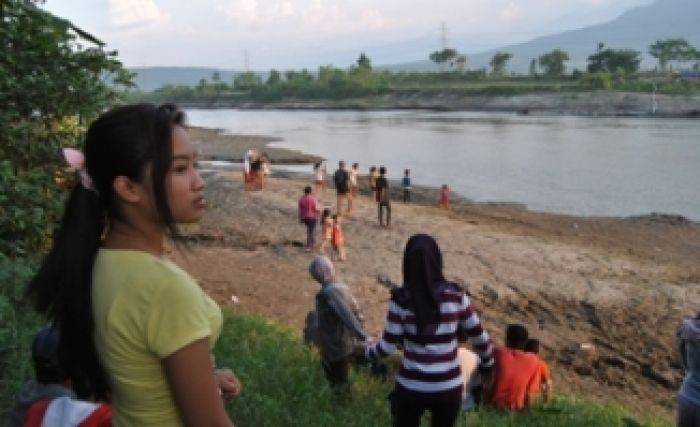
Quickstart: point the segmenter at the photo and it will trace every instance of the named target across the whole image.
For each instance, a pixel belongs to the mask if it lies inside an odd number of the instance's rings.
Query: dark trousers
[[[700,406],[696,405],[684,398],[679,396],[678,401],[678,405],[676,419],[676,427],[696,427],[700,426]]]
[[[449,400],[429,398],[420,398],[409,395],[399,390],[394,390],[390,396],[393,427],[418,427],[422,416],[425,411],[430,411],[431,415],[431,427],[453,427],[455,423],[461,407],[461,402],[458,400]]]
[[[409,189],[404,189],[403,192],[403,202],[406,203],[410,202],[411,200],[411,190]]]
[[[391,220],[391,206],[389,202],[379,202],[378,205],[378,217],[380,225],[384,225],[383,219],[384,215],[384,211],[386,211],[386,226],[390,226]]]
[[[317,222],[316,218],[304,218],[302,222],[306,225],[307,233],[307,247],[312,248],[315,244],[315,233],[314,233]]]
[[[337,361],[331,362],[323,360],[321,362],[327,379],[332,387],[344,385],[348,383],[349,360],[346,358]]]

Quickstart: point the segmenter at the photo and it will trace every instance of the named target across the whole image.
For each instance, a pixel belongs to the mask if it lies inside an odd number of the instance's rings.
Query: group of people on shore
[[[429,235],[417,234],[408,239],[403,257],[403,285],[393,287],[383,333],[378,338],[368,338],[359,306],[348,286],[340,280],[330,259],[321,255],[314,257],[309,266],[310,275],[322,286],[316,297],[315,314],[309,317],[314,323],[307,326],[306,334],[319,346],[323,370],[331,386],[340,391],[347,384],[350,366],[356,363],[375,363],[403,349],[401,366],[395,377],[395,387],[390,397],[393,426],[418,426],[423,413],[429,410],[433,426],[453,426],[461,409],[472,409],[478,403],[505,410],[523,410],[540,397],[547,400],[551,392],[551,374],[547,365],[539,356],[539,341],[528,337],[528,330],[521,324],[507,326],[505,346],[495,348],[463,286],[444,279],[442,256],[436,240]],[[459,343],[470,341],[474,352],[469,351]]]
[[[62,221],[54,233],[52,247],[28,285],[27,294],[36,309],[50,323],[38,333],[31,348],[35,377],[21,389],[9,426],[144,426],[148,425],[233,427],[224,405],[242,393],[242,384],[232,370],[218,366],[212,351],[224,324],[221,309],[186,272],[168,259],[164,246],[165,239],[180,240],[179,224],[195,223],[202,217],[206,203],[203,196],[204,182],[197,169],[197,152],[186,132],[184,113],[174,105],[133,104],[117,107],[102,114],[87,129],[84,153],[64,149],[64,157],[75,174],[75,185],[68,196]],[[466,392],[465,382],[459,342],[470,341],[486,404],[507,409],[521,409],[530,403],[538,387],[548,392],[550,375],[521,324],[507,327],[505,347],[495,347],[464,287],[445,279],[441,252],[435,239],[422,233],[408,239],[402,261],[402,284],[392,289],[383,335],[374,339],[365,334],[362,317],[349,287],[338,278],[330,258],[315,255],[308,270],[322,287],[316,298],[318,333],[324,372],[333,386],[346,383],[351,358],[374,362],[402,349],[402,361],[390,400],[394,426],[418,426],[423,412],[431,412],[433,426],[453,426]],[[686,376],[679,396],[678,425],[682,427],[700,425],[700,315],[684,321],[678,335]],[[377,182],[387,173],[380,168]]]
[[[302,195],[298,202],[298,220],[306,226],[306,251],[317,250],[324,255],[329,245],[333,249],[330,253],[332,258],[343,261],[346,259],[345,250],[345,241],[342,226],[343,218],[351,216],[360,193],[360,179],[359,164],[354,162],[348,171],[345,161],[340,160],[332,178],[336,194],[335,214],[331,211],[330,207],[323,207],[318,197],[325,192],[327,171],[325,162],[316,162],[313,167],[314,187],[306,186]],[[383,228],[391,228],[391,204],[390,183],[387,177],[387,169],[383,166],[371,166],[367,177],[368,189],[372,199],[377,202],[377,215],[379,226]],[[411,202],[412,183],[409,169],[405,169],[401,180],[402,194],[402,200],[405,204]],[[440,189],[439,207],[449,210],[449,188],[444,184]],[[321,227],[319,242],[316,238],[316,228],[319,223]]]

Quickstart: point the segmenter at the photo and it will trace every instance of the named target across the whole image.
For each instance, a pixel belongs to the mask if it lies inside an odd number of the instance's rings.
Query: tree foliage
[[[358,69],[363,70],[370,71],[372,70],[371,61],[369,57],[363,53],[361,53],[357,60],[357,65]]]
[[[596,73],[601,72],[616,73],[623,72],[629,74],[635,73],[638,69],[641,61],[640,52],[629,49],[614,49],[606,48],[600,43],[597,52],[589,56],[587,60],[589,64],[587,68],[589,73]]]
[[[248,71],[239,74],[235,76],[234,81],[234,88],[238,90],[247,90],[261,85],[262,81],[261,77],[257,74],[253,72]]]
[[[23,0],[4,0],[0,5],[0,121],[0,232],[0,251],[10,256],[18,256],[35,252],[46,239],[58,214],[59,198],[53,179],[61,163],[58,154],[61,147],[78,145],[85,123],[119,98],[113,86],[130,87],[132,75],[123,68],[114,51],[107,51],[101,41],[70,23],[39,8],[36,3]]]
[[[568,53],[560,49],[556,49],[539,57],[538,61],[540,67],[544,70],[544,74],[551,77],[557,77],[563,75],[566,69],[565,62],[570,60]]]
[[[459,54],[455,49],[449,48],[445,48],[445,49],[433,52],[429,55],[429,59],[439,65],[446,63],[451,62],[456,59]]]
[[[649,46],[649,54],[653,57],[657,59],[661,70],[665,70],[669,62],[672,61],[688,62],[700,59],[700,52],[691,44],[686,39],[680,38],[672,38],[674,39],[658,40],[653,44]]]
[[[492,68],[492,74],[497,75],[503,75],[508,62],[512,57],[513,55],[509,53],[503,52],[497,52],[493,57],[489,63]]]

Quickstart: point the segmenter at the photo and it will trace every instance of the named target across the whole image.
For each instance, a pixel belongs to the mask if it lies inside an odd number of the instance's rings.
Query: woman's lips
[[[205,208],[206,206],[206,199],[203,197],[199,197],[195,199],[194,204],[197,208]]]

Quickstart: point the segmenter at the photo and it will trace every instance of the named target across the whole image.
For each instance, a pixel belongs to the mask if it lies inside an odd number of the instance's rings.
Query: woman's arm
[[[374,343],[364,346],[364,357],[369,360],[376,360],[387,356],[396,352],[403,343],[404,334],[403,325],[403,310],[392,298],[389,303],[389,308],[386,319],[384,331],[380,340]]]
[[[166,374],[183,422],[185,426],[210,427],[234,427],[225,411],[223,402],[212,367],[209,346],[209,339],[205,338],[194,342],[178,350],[171,355],[164,359]]]

